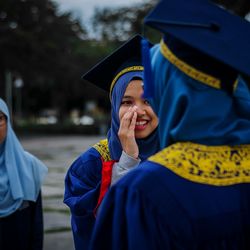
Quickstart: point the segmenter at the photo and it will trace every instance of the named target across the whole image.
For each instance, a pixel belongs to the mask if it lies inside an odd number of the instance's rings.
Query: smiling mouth
[[[142,121],[137,121],[135,126],[135,130],[144,130],[149,122],[149,121],[144,120]]]

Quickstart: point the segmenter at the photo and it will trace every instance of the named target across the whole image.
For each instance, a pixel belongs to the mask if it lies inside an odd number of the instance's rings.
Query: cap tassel
[[[141,41],[142,63],[144,67],[144,92],[143,97],[146,98],[153,98],[154,96],[154,90],[153,81],[151,64],[150,51],[149,44],[147,40],[146,39],[142,39]]]

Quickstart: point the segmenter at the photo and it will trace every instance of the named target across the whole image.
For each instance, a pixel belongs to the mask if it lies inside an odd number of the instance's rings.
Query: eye
[[[125,106],[129,106],[133,105],[133,102],[129,100],[125,100],[121,102],[121,105]]]
[[[150,102],[148,100],[144,100],[144,104],[145,104],[150,106]]]
[[[0,122],[1,126],[3,124],[5,124],[6,120],[6,119],[5,115],[2,115],[1,113],[0,118]]]

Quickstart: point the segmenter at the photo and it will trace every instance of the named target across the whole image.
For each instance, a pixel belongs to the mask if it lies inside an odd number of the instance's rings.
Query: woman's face
[[[125,92],[124,96],[123,96],[119,111],[119,119],[121,120],[130,107],[137,106],[137,118],[135,128],[135,138],[136,138],[140,139],[145,138],[151,134],[156,128],[158,125],[158,119],[156,115],[151,107],[149,103],[146,99],[142,99],[143,90],[142,85],[142,80],[132,80],[128,85]]]
[[[5,115],[0,111],[0,144],[4,141],[7,133],[7,120]]]

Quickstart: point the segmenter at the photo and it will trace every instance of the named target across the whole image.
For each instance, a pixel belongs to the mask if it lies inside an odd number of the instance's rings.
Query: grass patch
[[[61,209],[53,208],[45,207],[44,209],[43,207],[43,212],[47,212],[60,213],[68,215],[70,215],[70,211],[67,209]]]
[[[43,195],[43,199],[48,200],[52,199],[56,199],[63,200],[64,196],[63,198],[63,195],[51,195],[49,196]]]
[[[69,227],[60,227],[56,228],[48,229],[44,230],[44,233],[47,234],[54,233],[67,232],[71,231],[71,228]]]

